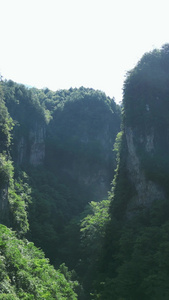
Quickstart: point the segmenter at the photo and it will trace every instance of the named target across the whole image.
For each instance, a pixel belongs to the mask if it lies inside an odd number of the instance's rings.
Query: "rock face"
[[[17,156],[16,160],[19,165],[23,164],[24,163],[28,163],[34,166],[37,166],[43,164],[45,156],[45,147],[46,129],[45,125],[37,123],[35,123],[34,127],[30,129],[27,135],[22,135],[18,137],[17,150]]]
[[[0,222],[3,223],[7,224],[8,222],[9,207],[8,198],[8,188],[7,184],[4,188],[0,189]]]
[[[19,165],[23,163],[25,155],[26,155],[26,142],[24,137],[22,136],[19,141],[17,147],[17,154],[18,154],[17,158],[17,162]]]
[[[31,165],[37,166],[38,165],[42,164],[44,160],[45,156],[45,142],[46,130],[45,126],[39,126],[36,122],[35,130],[30,132],[29,136],[31,143],[30,156],[29,160]]]
[[[90,132],[85,132],[79,139],[79,144],[77,150],[81,148],[81,153],[78,154],[69,159],[71,160],[65,164],[63,161],[63,166],[60,170],[60,174],[62,174],[64,178],[66,175],[80,186],[88,190],[92,191],[93,195],[93,199],[97,200],[101,200],[106,197],[107,197],[107,193],[110,188],[110,184],[113,178],[114,171],[115,167],[115,157],[113,151],[112,151],[115,138],[112,134],[106,123],[104,129],[103,127],[99,134],[97,131],[94,136],[91,136]]]
[[[127,166],[129,177],[134,186],[136,190],[137,196],[136,194],[135,199],[136,205],[140,205],[149,206],[152,202],[156,200],[161,199],[161,200],[165,198],[163,190],[156,184],[152,181],[146,178],[144,170],[141,165],[140,159],[137,153],[135,143],[134,145],[134,141],[139,140],[145,149],[145,154],[146,152],[148,153],[154,150],[154,143],[153,145],[154,137],[153,131],[152,129],[152,134],[144,136],[139,137],[139,135],[134,136],[134,132],[132,128],[126,127],[125,130],[125,138],[126,136],[128,154],[126,160],[127,158]]]
[[[155,50],[151,53],[145,54],[136,67],[128,73],[128,76],[124,85],[124,94],[123,103],[124,107],[123,116],[123,134],[121,154],[116,184],[115,201],[114,210],[120,212],[120,205],[123,206],[123,215],[131,215],[139,211],[141,207],[146,208],[151,207],[152,202],[161,201],[167,201],[169,194],[169,189],[168,185],[169,175],[168,171],[169,167],[169,160],[168,156],[169,148],[169,87],[169,44],[160,51]]]
[[[88,95],[85,90],[84,98],[79,94],[77,99],[71,102],[67,102],[63,108],[55,112],[53,119],[49,125],[47,133],[46,162],[50,169],[65,182],[71,183],[71,187],[76,190],[80,187],[84,195],[89,192],[90,196],[87,197],[86,202],[93,200],[97,201],[107,197],[107,193],[110,188],[110,184],[113,178],[114,171],[116,164],[115,156],[113,151],[113,147],[117,133],[120,131],[120,117],[116,109],[112,110],[104,98],[99,100],[98,93],[94,98],[92,95]]]
[[[60,182],[71,188],[74,186],[74,194],[83,195],[90,190],[90,195],[94,192],[95,196],[88,200],[86,196],[86,202],[93,200],[100,200],[104,197],[107,197],[107,192],[110,188],[110,184],[113,178],[116,163],[115,156],[112,150],[116,135],[120,130],[120,108],[115,104],[114,100],[106,96],[103,92],[85,88],[65,90],[56,92],[45,90],[27,89],[23,86],[12,82],[8,82],[4,84],[5,96],[5,100],[10,114],[15,123],[13,135],[12,160],[26,170],[31,169],[31,166],[37,166],[42,165],[45,170],[54,174]],[[77,186],[82,192],[76,192]]]

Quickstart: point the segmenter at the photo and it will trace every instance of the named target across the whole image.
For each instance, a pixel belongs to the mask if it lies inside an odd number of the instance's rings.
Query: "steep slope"
[[[6,105],[11,116],[15,122],[14,133],[13,150],[12,155],[15,162],[20,166],[30,165],[34,166],[43,165],[50,171],[61,178],[62,183],[72,181],[78,186],[85,187],[91,191],[91,197],[100,200],[105,197],[109,188],[112,178],[115,166],[115,159],[112,150],[115,137],[120,128],[120,110],[113,100],[108,97],[102,92],[84,88],[65,90],[54,92],[47,90],[28,89],[21,85],[15,83],[10,80],[3,83],[3,87]]]
[[[45,155],[45,148],[46,126],[48,120],[45,109],[41,105],[38,98],[34,96],[30,89],[27,89],[24,85],[18,84],[10,80],[8,81],[2,82],[5,103],[8,109],[10,115],[14,121],[15,124],[13,134],[13,140],[12,157],[16,164],[21,165],[26,165],[30,164],[34,166],[38,165],[43,163]]]
[[[111,195],[111,200],[110,212],[111,220],[108,225],[106,231],[105,245],[102,250],[102,258],[99,266],[100,270],[98,280],[102,283],[96,287],[96,299],[119,299],[132,300],[136,299],[153,300],[168,299],[169,295],[168,273],[169,249],[169,192],[168,185],[169,175],[168,170],[169,160],[168,156],[169,146],[169,71],[169,45],[165,45],[159,50],[155,50],[150,53],[146,53],[134,69],[129,72],[124,87],[123,112],[123,123],[121,137],[117,142],[118,154],[118,166]]]
[[[31,191],[29,186],[26,181],[26,174],[22,172],[22,177],[14,178],[15,169],[14,169],[10,154],[10,145],[12,141],[11,133],[13,122],[5,105],[2,88],[0,85],[0,224],[0,299],[54,299],[77,299],[77,295],[75,292],[78,286],[78,282],[72,281],[72,277],[71,272],[68,271],[65,265],[60,266],[60,270],[56,271],[49,263],[44,254],[31,243],[25,239],[21,240],[25,235],[29,228],[27,213],[28,202],[30,204],[30,195]],[[16,231],[14,231],[1,224],[5,224]]]
[[[61,105],[53,112],[52,116],[53,118],[49,124],[47,132],[48,134],[46,148],[46,163],[49,169],[53,171],[57,176],[61,177],[63,182],[72,182],[76,189],[80,188],[90,191],[89,196],[91,200],[100,200],[107,195],[107,194],[115,167],[115,159],[112,151],[114,142],[116,135],[120,128],[120,118],[118,108],[113,99],[108,98],[104,93],[90,89],[80,88],[69,91],[69,94],[65,98],[65,103]]]
[[[10,117],[4,102],[3,99],[3,93],[1,87],[0,88],[0,212],[1,210],[0,218],[0,222],[8,222],[8,210],[9,212],[8,205],[8,198],[7,193],[8,195],[8,190],[10,174],[10,164],[7,153],[8,153],[8,150],[10,143],[11,138],[12,120]]]
[[[134,70],[130,72],[124,86],[124,131],[122,143],[126,153],[124,153],[122,148],[123,155],[122,159],[125,165],[127,178],[130,182],[133,192],[132,197],[128,197],[126,204],[128,208],[126,212],[130,213],[130,209],[138,211],[138,207],[146,207],[151,206],[151,203],[156,200],[164,200],[168,195],[168,187],[166,183],[168,176],[168,163],[169,165],[168,154],[169,145],[168,132],[169,100],[168,101],[169,89],[168,85],[169,79],[169,54],[168,45],[165,45],[161,51],[155,50],[151,53],[145,54]],[[119,173],[122,167],[119,164]]]
[[[63,245],[65,242],[65,230],[72,218],[78,216],[89,202],[94,200],[98,201],[107,196],[116,163],[114,154],[112,150],[115,137],[120,128],[120,110],[113,100],[108,97],[102,92],[84,88],[76,89],[64,90],[53,92],[47,89],[41,90],[27,88],[10,80],[2,82],[5,102],[9,112],[15,123],[13,134],[12,156],[17,170],[15,173],[16,179],[20,171],[24,170],[29,176],[29,184],[32,190],[32,203],[29,207],[29,225],[30,223],[29,239],[35,242],[37,246],[42,248],[53,263],[59,263],[66,260],[63,254]],[[70,257],[70,253],[66,252],[67,257]]]
[[[31,243],[26,240],[21,240],[15,237],[15,233],[3,225],[0,225],[0,295],[0,299],[8,299],[12,300],[23,299],[47,299],[51,300],[58,299],[77,300],[77,295],[74,290],[78,287],[78,282],[72,281],[71,275],[70,271],[64,274],[60,271],[65,268],[62,265],[60,270],[56,271],[53,266],[50,265],[48,260],[45,258],[44,253],[37,248]],[[64,278],[67,274],[68,279]]]

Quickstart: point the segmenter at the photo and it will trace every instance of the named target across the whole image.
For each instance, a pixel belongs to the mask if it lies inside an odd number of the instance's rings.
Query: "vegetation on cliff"
[[[18,239],[26,237],[44,250],[46,255],[58,270],[60,264],[64,262],[70,267],[75,269],[81,281],[87,290],[87,296],[80,287],[76,288],[81,299],[85,299],[90,294],[90,286],[88,277],[90,273],[94,275],[98,254],[95,253],[95,261],[91,258],[88,269],[84,266],[89,263],[84,248],[90,243],[93,258],[96,247],[93,248],[90,236],[93,227],[91,218],[91,225],[87,226],[89,212],[93,213],[97,244],[99,246],[104,235],[104,230],[102,224],[108,213],[109,201],[104,200],[101,204],[94,202],[102,199],[103,195],[106,196],[113,176],[115,165],[115,157],[112,151],[114,141],[120,125],[120,110],[114,101],[101,92],[83,88],[53,92],[47,89],[41,90],[27,88],[10,80],[1,83],[4,95],[2,101],[3,113],[1,133],[6,129],[6,144],[3,140],[2,146],[7,148],[2,148],[5,152],[1,153],[1,173],[4,178],[1,182],[2,186],[1,191],[6,191],[6,195],[0,197],[2,205],[1,209],[4,213],[4,199],[6,204],[6,209],[2,223],[13,229],[15,233],[10,232],[6,227],[2,227],[6,235],[12,234],[15,246],[22,244],[21,248],[26,248],[28,261],[29,261],[29,250],[26,243]],[[16,280],[12,280],[9,270],[5,270],[5,276],[10,279],[7,285],[9,289],[9,296],[17,298],[24,297],[35,299],[52,299],[53,292],[46,288],[46,283],[42,281],[40,285],[44,286],[44,296],[40,294],[38,285],[34,293],[25,285],[19,287],[18,273],[15,274]],[[71,299],[71,292],[75,300],[74,287],[79,285],[72,282],[71,275],[66,266],[62,264],[60,268],[66,279],[62,276],[54,299]],[[29,285],[33,285],[37,278],[25,264],[23,282],[27,282],[27,278],[33,277]],[[18,255],[22,259],[23,250],[16,248]],[[90,209],[84,207],[91,201]],[[4,260],[9,253],[4,252]],[[55,280],[53,274],[49,281]],[[21,266],[18,261],[18,272]],[[69,293],[66,294],[65,290],[69,288]],[[8,297],[3,291],[3,297]],[[48,261],[44,262],[43,268]],[[83,236],[81,242],[81,231]],[[62,283],[64,287],[61,292]],[[97,252],[101,252],[98,247]]]
[[[28,219],[28,204],[30,204],[31,198],[31,191],[26,174],[20,171],[16,177],[17,170],[15,170],[10,156],[11,138],[11,131],[14,123],[9,114],[3,98],[3,93],[1,88],[0,101],[0,135],[1,139],[0,158],[0,209],[1,213],[0,218],[1,223],[5,224],[8,226],[0,225],[0,299],[77,299],[77,295],[74,290],[78,288],[78,282],[74,280],[71,274],[63,264],[58,271],[57,271],[50,265],[43,252],[37,249],[34,244],[27,241],[24,237],[29,228]],[[11,227],[16,231],[12,231],[7,227]]]
[[[133,70],[128,72],[124,87],[121,133],[120,131],[120,108],[102,92],[83,88],[57,91],[30,89],[12,82],[3,82],[0,97],[0,136],[2,137],[0,147],[0,187],[1,211],[6,213],[1,215],[1,222],[16,231],[14,232],[3,225],[0,228],[1,274],[0,299],[38,299],[125,300],[164,300],[169,298],[169,265],[169,198],[168,175],[169,163],[168,155],[169,145],[169,132],[168,128],[169,112],[169,45],[164,45],[161,49],[146,53]],[[44,258],[44,254],[29,241],[34,241],[37,246],[42,248],[54,267],[49,264],[49,260]],[[112,188],[106,200],[106,194],[112,180]],[[12,137],[11,132],[13,126],[13,145],[10,146]],[[66,265],[74,271],[69,272]],[[21,146],[18,152],[17,143]],[[77,277],[81,284],[77,283]]]
[[[112,151],[114,140],[120,126],[120,110],[113,100],[108,97],[102,92],[84,88],[64,90],[53,92],[47,89],[39,90],[34,88],[30,89],[11,81],[2,82],[5,101],[9,112],[13,119],[15,124],[13,132],[13,144],[11,148],[11,153],[16,169],[15,175],[16,181],[20,173],[19,169],[26,172],[29,176],[29,184],[31,187],[32,202],[29,206],[29,220],[30,230],[28,234],[28,238],[36,243],[35,244],[43,249],[52,262],[58,266],[63,261],[70,262],[70,256],[74,261],[74,254],[67,253],[63,256],[63,248],[65,248],[65,231],[72,218],[78,216],[89,202],[101,200],[107,195],[113,175],[115,166],[115,157]],[[80,228],[78,224],[79,233]]]
[[[23,299],[46,299],[50,300],[55,299],[70,299],[74,300],[77,299],[77,295],[74,291],[78,285],[77,281],[72,281],[71,277],[71,273],[67,271],[67,280],[62,272],[63,267],[57,271],[50,265],[48,259],[46,259],[44,253],[34,246],[34,244],[24,240],[17,239],[15,233],[3,225],[0,225],[0,299],[8,299],[12,300]]]
[[[110,208],[110,215],[111,219],[106,228],[105,243],[102,249],[102,255],[100,259],[100,271],[96,281],[96,286],[95,299],[112,299],[116,300],[123,299],[127,300],[136,299],[155,300],[168,299],[169,295],[168,272],[168,258],[169,219],[168,176],[168,151],[169,147],[168,140],[168,127],[169,89],[168,91],[169,70],[168,66],[169,60],[169,46],[165,45],[159,50],[155,50],[150,53],[146,53],[134,69],[129,72],[124,85],[123,114],[122,135],[120,143],[115,145],[117,149],[119,146],[118,162],[118,166],[112,190],[110,194],[111,203]]]

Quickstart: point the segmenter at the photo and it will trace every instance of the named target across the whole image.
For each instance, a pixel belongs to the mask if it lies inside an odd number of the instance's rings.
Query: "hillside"
[[[92,201],[99,201],[106,197],[111,183],[116,165],[115,156],[112,150],[116,135],[120,128],[120,109],[114,101],[101,92],[83,88],[53,92],[47,89],[41,90],[27,88],[10,80],[1,82],[2,95],[1,100],[2,109],[1,148],[1,194],[0,198],[1,210],[1,223],[16,231],[16,240],[14,248],[21,238],[25,237],[44,250],[45,256],[49,258],[51,263],[58,269],[60,264],[65,262],[72,269],[76,269],[78,276],[81,276],[77,266],[81,258],[80,233],[80,221],[90,211],[86,206]],[[67,271],[67,267],[61,267],[67,279],[68,289],[71,273]],[[16,297],[20,297],[17,288],[17,282],[13,282],[11,288]],[[72,289],[79,284],[75,283],[70,288],[70,293],[76,297]],[[29,289],[21,287],[26,298]],[[13,234],[2,226],[2,231],[6,230],[6,235]],[[83,298],[83,292],[78,286],[78,293]],[[30,276],[30,269],[26,268],[26,276]],[[49,297],[44,299],[53,299],[48,288]],[[5,276],[10,276],[7,269]],[[38,297],[32,294],[28,297]],[[21,248],[27,247],[23,243]],[[8,254],[4,252],[5,259]],[[66,295],[64,299],[70,299]],[[44,281],[40,284],[45,286]],[[29,261],[29,250],[27,255]]]
[[[0,99],[0,216],[2,225],[0,229],[1,271],[0,297],[7,300],[12,295],[14,299],[42,299],[119,300],[168,300],[169,296],[169,187],[168,183],[169,175],[169,45],[167,44],[161,48],[145,54],[135,67],[127,74],[124,86],[123,104],[121,108],[102,92],[83,88],[57,91],[30,89],[11,81],[1,82]],[[51,265],[42,252],[36,248],[32,242],[43,250]],[[120,127],[120,111],[122,107],[122,122]],[[36,283],[36,290],[32,289]],[[45,269],[48,274],[43,274]]]
[[[169,161],[168,154],[169,146],[168,131],[169,109],[169,45],[165,45],[159,50],[155,50],[150,53],[146,53],[133,70],[129,72],[124,86],[123,113],[123,118],[122,131],[116,142],[118,166],[114,181],[114,185],[110,197],[111,202],[110,209],[110,220],[107,226],[105,236],[105,244],[102,249],[102,257],[100,261],[100,276],[99,281],[103,283],[97,286],[97,295],[96,299],[121,299],[132,300],[137,299],[152,300],[168,299],[169,295],[168,273],[169,233],[169,214],[168,165]]]
[[[28,242],[24,237],[29,228],[27,213],[28,204],[30,204],[31,192],[30,188],[26,182],[26,175],[22,173],[22,179],[18,177],[16,181],[14,177],[14,168],[10,156],[10,147],[12,139],[11,133],[14,122],[10,116],[3,100],[4,96],[2,88],[0,88],[0,167],[0,246],[0,299],[11,299],[9,300],[21,299],[78,299],[74,289],[78,289],[78,282],[74,280],[71,274],[64,265],[60,266],[60,269],[57,271],[50,265],[43,252],[36,248],[32,243]],[[3,224],[13,228],[13,232]]]

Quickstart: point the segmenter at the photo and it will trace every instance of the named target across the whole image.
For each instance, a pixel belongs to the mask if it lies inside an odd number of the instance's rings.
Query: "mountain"
[[[1,180],[0,195],[1,223],[8,227],[1,227],[2,236],[9,237],[9,241],[1,243],[7,247],[13,247],[18,257],[18,269],[15,273],[16,280],[12,281],[13,260],[9,270],[5,268],[5,274],[3,278],[9,277],[9,282],[2,291],[5,298],[9,287],[9,295],[15,299],[22,297],[37,297],[38,289],[32,293],[28,286],[33,285],[37,278],[25,264],[32,265],[31,254],[27,246],[29,242],[22,239],[26,238],[44,251],[46,256],[57,269],[59,275],[50,267],[48,261],[32,246],[40,261],[37,263],[42,265],[39,275],[40,285],[44,286],[44,294],[48,295],[48,299],[52,299],[54,292],[49,289],[40,274],[45,267],[52,274],[45,280],[52,281],[55,277],[60,276],[61,280],[60,285],[66,286],[69,291],[66,295],[65,290],[61,291],[59,286],[57,293],[64,299],[77,299],[76,290],[83,300],[83,292],[76,279],[76,275],[68,271],[67,267],[61,263],[65,262],[71,269],[77,266],[81,257],[80,240],[80,219],[87,215],[89,202],[94,201],[98,202],[107,196],[116,166],[115,156],[112,150],[116,135],[120,128],[120,107],[102,92],[84,88],[65,90],[54,92],[47,89],[41,90],[26,87],[10,80],[1,82],[1,113],[0,117],[1,141],[1,161],[0,172]],[[24,260],[26,269],[23,268],[23,284],[21,283],[20,272],[22,258]],[[4,261],[12,254],[3,251]],[[11,232],[8,228],[12,228],[16,233]],[[22,246],[17,249],[17,244]],[[24,287],[24,282],[28,285]],[[76,270],[79,277],[80,273]]]
[[[45,258],[44,253],[35,247],[34,244],[25,239],[25,235],[29,228],[27,213],[28,202],[30,204],[30,189],[26,181],[26,174],[22,173],[22,179],[18,177],[17,180],[14,176],[14,171],[13,163],[10,156],[10,148],[12,140],[12,134],[11,134],[14,123],[8,112],[4,99],[2,87],[0,87],[0,223],[1,221],[0,230],[0,299],[72,299],[77,299],[77,293],[74,291],[77,290],[79,285],[77,281],[73,279],[72,274],[65,265],[60,266],[60,268],[57,272],[49,263],[49,260]],[[13,231],[7,227],[12,227],[14,231]]]
[[[128,73],[124,86],[123,111],[122,133],[118,135],[116,142],[118,166],[114,181],[114,185],[111,192],[110,220],[107,226],[105,236],[105,243],[102,250],[102,258],[100,262],[100,273],[105,275],[98,279],[102,283],[96,287],[98,299],[124,299],[128,300],[141,299],[147,300],[156,299],[168,299],[169,295],[168,273],[169,233],[169,196],[168,181],[169,177],[168,168],[169,160],[168,156],[169,146],[168,132],[169,108],[169,46],[168,44],[159,49],[145,54],[133,70]]]
[[[112,151],[114,141],[117,133],[120,129],[120,110],[113,100],[108,97],[102,92],[84,88],[76,89],[64,90],[53,92],[47,89],[43,90],[38,90],[34,88],[28,89],[11,81],[3,83],[6,105],[11,116],[15,122],[16,126],[14,127],[13,142],[14,145],[12,153],[13,160],[20,166],[30,165],[34,167],[43,165],[49,170],[61,178],[62,182],[66,180],[76,182],[77,186],[81,185],[91,190],[93,199],[99,200],[106,196],[112,179],[115,166],[115,162],[114,155]]]
[[[161,48],[145,54],[134,68],[127,74],[124,86],[123,104],[120,108],[115,102],[100,91],[85,88],[64,90],[53,92],[48,89],[39,90],[34,88],[29,89],[11,81],[1,82],[0,99],[0,216],[2,225],[0,229],[1,271],[0,298],[11,296],[15,299],[25,297],[35,299],[57,299],[104,300],[160,300],[169,298],[169,172],[169,45],[167,44]],[[55,269],[49,263],[32,242],[43,250]],[[57,287],[54,283],[59,276],[60,280]],[[39,282],[33,293],[34,282]],[[45,269],[50,276],[42,275]],[[122,122],[120,126],[122,112]]]

